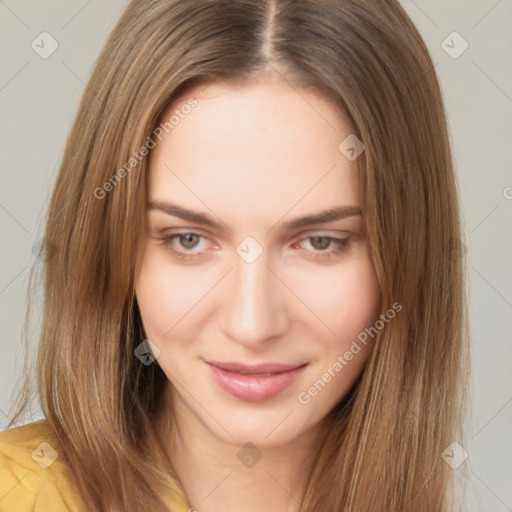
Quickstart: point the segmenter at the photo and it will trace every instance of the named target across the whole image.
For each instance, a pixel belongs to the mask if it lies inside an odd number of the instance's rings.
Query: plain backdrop
[[[467,240],[464,249],[468,258],[468,293],[472,334],[472,379],[471,408],[466,447],[471,478],[468,495],[468,512],[512,512],[512,271],[512,17],[512,0],[402,0],[402,4],[418,27],[428,46],[441,81],[447,109]],[[0,68],[1,158],[0,224],[1,230],[0,303],[2,334],[0,341],[0,429],[8,423],[8,401],[22,362],[20,343],[29,271],[35,260],[33,248],[42,237],[47,207],[66,138],[94,62],[106,38],[128,2],[124,0],[0,0],[1,54],[2,63]]]

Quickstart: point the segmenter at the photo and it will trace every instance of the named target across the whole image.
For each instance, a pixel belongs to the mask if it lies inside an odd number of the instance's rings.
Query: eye
[[[190,231],[188,232],[175,233],[169,236],[165,236],[160,239],[165,248],[174,255],[177,259],[191,259],[201,257],[208,247],[208,238],[199,233]],[[291,246],[295,248],[303,249],[310,253],[312,258],[317,259],[328,259],[334,257],[345,251],[349,244],[349,238],[343,239],[325,235],[315,235],[300,239]],[[310,248],[303,246],[306,241]]]
[[[349,246],[349,238],[344,239],[323,235],[316,235],[304,238],[294,244],[294,247],[301,246],[304,242],[308,242],[311,247],[313,247],[312,254],[312,258],[322,258],[326,259],[334,257],[344,251]]]
[[[161,238],[161,241],[165,248],[174,254],[178,259],[188,259],[196,257],[204,251],[205,247],[201,247],[200,241],[208,239],[199,233],[191,232],[183,232],[181,233],[176,233],[172,235]],[[199,250],[193,250],[199,248]]]

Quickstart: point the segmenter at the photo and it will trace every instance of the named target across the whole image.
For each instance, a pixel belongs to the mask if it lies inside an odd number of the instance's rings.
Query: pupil
[[[327,249],[330,243],[330,239],[327,237],[313,237],[313,240],[320,241],[320,247],[315,247],[318,249]],[[322,241],[324,241],[324,242],[322,245]]]
[[[191,248],[195,245],[194,242],[194,237],[196,237],[196,235],[192,234],[182,235],[182,239],[185,239],[185,243],[181,245],[183,245],[186,248]]]

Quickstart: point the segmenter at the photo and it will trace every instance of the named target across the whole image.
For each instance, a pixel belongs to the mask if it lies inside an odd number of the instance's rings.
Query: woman
[[[435,71],[421,36],[397,1],[341,0],[306,1],[136,0],[131,2],[103,49],[86,89],[65,152],[51,202],[46,232],[44,316],[37,363],[37,391],[46,420],[7,430],[0,435],[2,476],[0,508],[16,503],[19,510],[134,510],[355,511],[378,510],[437,512],[454,510],[455,478],[444,452],[455,442],[461,443],[468,369],[463,260],[454,250],[462,243],[458,201],[442,99]],[[28,381],[10,427],[27,407]]]

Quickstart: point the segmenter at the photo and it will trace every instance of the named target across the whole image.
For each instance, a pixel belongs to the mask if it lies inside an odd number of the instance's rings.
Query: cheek
[[[323,324],[317,320],[319,327],[325,331],[327,327],[334,332],[333,340],[337,343],[348,343],[368,326],[373,324],[379,316],[380,308],[380,289],[374,269],[369,259],[356,259],[343,266],[334,267],[327,272],[319,274],[302,282],[303,293],[307,298],[306,302],[316,314]]]
[[[169,335],[171,331],[182,319],[190,322],[191,316],[198,313],[199,309],[194,307],[207,292],[207,279],[195,278],[185,270],[174,267],[166,261],[165,256],[149,249],[144,258],[136,283],[135,290],[144,328],[149,339],[153,338],[157,340]]]

